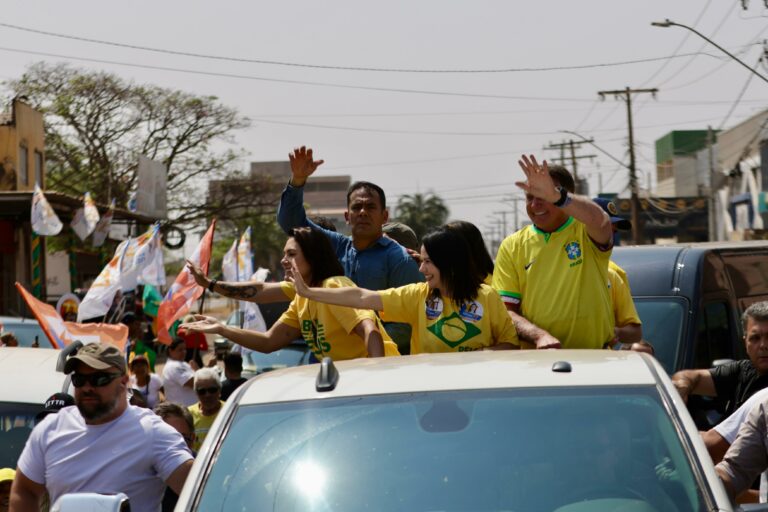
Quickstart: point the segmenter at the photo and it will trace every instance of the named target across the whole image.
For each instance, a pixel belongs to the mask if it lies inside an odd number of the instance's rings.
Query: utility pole
[[[570,148],[570,153],[571,169],[573,173],[574,180],[576,187],[576,193],[581,194],[586,194],[587,191],[581,189],[578,174],[578,160],[588,158],[592,161],[597,155],[576,155],[576,149],[580,147],[583,144],[590,144],[594,142],[594,139],[591,139],[578,141],[570,140],[559,143],[551,143],[543,149],[548,150],[560,150],[560,158],[551,159],[565,166],[565,148]]]
[[[640,203],[638,193],[638,186],[634,145],[632,114],[632,94],[651,93],[655,98],[658,88],[636,89],[627,88],[619,90],[598,91],[598,94],[602,100],[607,95],[615,96],[625,101],[627,109],[628,130],[629,136],[628,142],[629,146],[630,163],[629,168],[629,181],[631,193],[631,211],[632,233],[633,244],[639,244],[641,240],[640,211]]]
[[[715,200],[714,196],[716,192],[715,183],[715,174],[713,148],[714,142],[714,133],[711,126],[708,126],[707,139],[707,143],[709,166],[708,172],[709,176],[709,186],[707,190],[708,222],[708,241],[715,241],[716,237],[716,223]]]
[[[502,216],[501,224],[502,228],[502,237],[505,237],[507,233],[507,214],[510,212],[504,211],[495,211],[494,214],[497,214]]]

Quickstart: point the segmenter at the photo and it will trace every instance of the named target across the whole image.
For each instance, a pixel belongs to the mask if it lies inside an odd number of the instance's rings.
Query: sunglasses
[[[119,373],[107,372],[98,372],[90,374],[84,374],[72,373],[72,383],[74,387],[78,388],[83,386],[87,383],[94,387],[104,387],[117,378],[123,375]]]
[[[213,387],[201,388],[196,388],[195,392],[199,395],[214,394],[218,392],[219,388],[214,386]]]

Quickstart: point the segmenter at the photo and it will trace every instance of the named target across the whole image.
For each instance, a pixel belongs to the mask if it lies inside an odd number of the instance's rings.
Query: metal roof
[[[486,351],[361,359],[335,362],[340,375],[337,387],[331,392],[316,392],[315,384],[320,365],[311,365],[268,372],[250,380],[239,401],[240,405],[368,395],[457,390],[548,387],[655,385],[656,378],[649,366],[655,364],[652,359],[638,353],[600,350],[562,350],[514,351]],[[551,367],[560,360],[571,363],[572,372],[554,372]],[[663,373],[663,369],[657,365],[657,371]]]

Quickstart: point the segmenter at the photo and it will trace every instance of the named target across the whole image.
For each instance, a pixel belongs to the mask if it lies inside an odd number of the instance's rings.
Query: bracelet
[[[214,291],[213,289],[216,284],[217,284],[217,280],[216,279],[212,279],[209,284],[207,288],[207,289],[209,292],[213,292]]]
[[[560,194],[560,199],[552,204],[557,207],[561,208],[566,206],[571,203],[572,198],[570,197],[567,189],[560,186],[556,188]]]

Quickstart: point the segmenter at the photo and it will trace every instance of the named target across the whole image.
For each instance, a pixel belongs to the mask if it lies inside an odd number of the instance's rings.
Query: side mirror
[[[734,361],[733,359],[716,359],[711,363],[711,367],[718,367],[723,365],[728,364]]]
[[[130,512],[131,509],[128,496],[122,493],[111,495],[104,495],[96,493],[74,493],[61,496],[51,508],[51,512]]]

